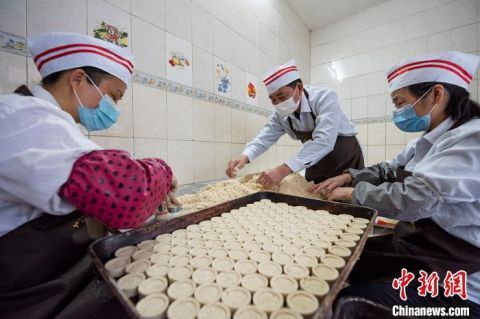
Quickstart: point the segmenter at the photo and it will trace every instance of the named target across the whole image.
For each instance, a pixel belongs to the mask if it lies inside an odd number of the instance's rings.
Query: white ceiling
[[[390,0],[286,0],[290,6],[297,14],[310,30],[314,30],[323,26],[348,17],[363,10],[367,9],[388,1]]]

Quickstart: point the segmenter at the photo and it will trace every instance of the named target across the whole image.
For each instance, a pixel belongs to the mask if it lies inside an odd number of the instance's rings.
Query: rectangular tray
[[[269,199],[273,202],[280,202],[295,206],[305,206],[310,209],[318,210],[322,209],[334,214],[349,214],[355,217],[362,217],[371,221],[346,264],[339,272],[339,277],[332,285],[328,294],[321,300],[320,306],[312,318],[330,318],[332,314],[332,305],[336,297],[343,286],[365,245],[367,238],[373,227],[377,211],[366,207],[329,201],[317,200],[281,194],[269,192],[260,192],[227,202],[193,213],[169,220],[160,221],[146,227],[97,240],[88,248],[97,269],[114,295],[132,318],[141,318],[132,302],[119,288],[114,278],[110,277],[104,266],[105,262],[112,258],[116,249],[124,246],[136,244],[144,240],[151,239],[161,234],[175,231],[211,218],[232,210],[263,199]]]

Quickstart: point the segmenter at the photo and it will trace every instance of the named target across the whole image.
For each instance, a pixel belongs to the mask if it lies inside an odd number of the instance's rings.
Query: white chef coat
[[[414,221],[425,218],[430,218],[447,232],[470,243],[475,246],[480,247],[480,119],[476,118],[471,120],[455,129],[449,130],[455,123],[452,119],[448,118],[431,131],[414,140],[389,163],[394,168],[405,166],[405,170],[410,171],[413,175],[405,179],[404,184],[398,183],[387,183],[377,186],[363,182],[358,183],[352,195],[352,203],[374,207],[381,212],[382,216],[389,217],[405,221]],[[468,299],[480,305],[480,272],[468,275]]]
[[[74,120],[70,114],[62,110],[52,95],[40,86],[35,86],[31,91],[35,97],[29,97],[13,94],[0,96],[0,236],[45,213],[56,215],[64,215],[74,211],[74,207],[59,197],[58,192],[61,186],[67,181],[74,163],[82,155],[91,151],[101,149],[99,146],[82,134]]]
[[[303,92],[302,93],[300,114],[299,119],[293,114],[286,116],[281,116],[274,112],[270,116],[268,121],[260,132],[251,142],[247,144],[243,154],[247,156],[250,162],[262,154],[282,136],[286,133],[293,139],[297,139],[288,122],[288,118],[291,119],[293,128],[298,131],[313,131],[312,136],[313,139],[304,143],[298,153],[292,158],[285,163],[294,173],[314,165],[333,150],[336,142],[337,136],[355,136],[357,132],[352,122],[348,120],[341,108],[336,93],[331,90],[323,88],[317,88],[310,86],[303,86],[309,95],[308,100]],[[311,116],[312,110],[316,118],[315,122]]]

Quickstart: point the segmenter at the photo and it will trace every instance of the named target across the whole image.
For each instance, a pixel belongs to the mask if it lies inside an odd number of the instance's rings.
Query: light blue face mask
[[[73,90],[76,97],[80,105],[78,110],[79,114],[80,122],[88,131],[92,131],[103,130],[107,129],[117,122],[120,113],[118,108],[113,100],[106,94],[102,94],[98,87],[95,84],[90,77],[86,73],[86,76],[89,80],[95,87],[99,93],[102,97],[97,107],[95,108],[90,108],[84,107],[80,100],[78,95],[75,90]]]
[[[418,116],[415,111],[414,107],[424,96],[430,92],[431,88],[421,96],[415,103],[406,105],[400,109],[393,111],[393,120],[396,126],[401,130],[407,132],[416,132],[427,131],[430,127],[431,117],[431,113],[436,105],[434,105],[428,113],[422,116]]]

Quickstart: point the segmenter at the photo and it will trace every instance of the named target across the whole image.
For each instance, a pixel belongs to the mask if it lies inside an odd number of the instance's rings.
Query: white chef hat
[[[82,34],[58,32],[49,32],[36,35],[28,38],[28,47],[38,70],[43,78],[56,72],[86,66],[95,67],[104,71],[116,77],[128,85],[132,75],[134,64],[134,58],[128,51],[114,44],[86,35]]]
[[[300,79],[300,75],[297,68],[295,61],[292,60],[271,70],[265,75],[263,81],[267,88],[268,94],[272,94],[282,87],[298,79]]]
[[[453,51],[443,52],[421,56],[417,56],[408,58],[402,62],[394,65],[387,72],[387,79],[389,87],[389,91],[392,92],[398,89],[415,84],[427,82],[440,82],[452,84],[467,89],[470,83],[473,81],[476,70],[480,61],[479,56]]]

